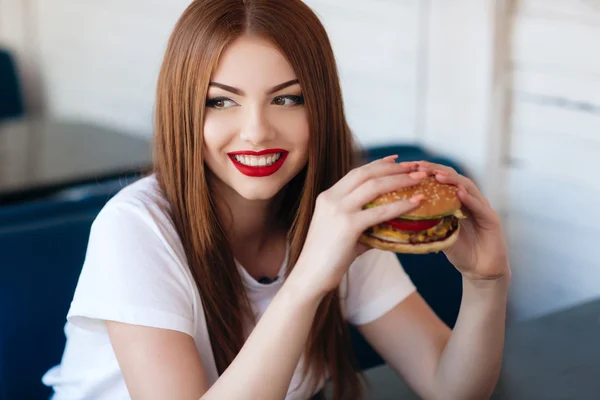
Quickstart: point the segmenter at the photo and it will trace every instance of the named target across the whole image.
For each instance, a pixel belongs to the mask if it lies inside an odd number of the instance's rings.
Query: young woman
[[[396,163],[393,156],[358,167],[355,163],[350,131],[346,122],[334,56],[325,30],[310,9],[299,0],[196,0],[188,7],[172,33],[159,77],[156,110],[156,172],[124,189],[105,206],[93,225],[86,259],[68,316],[66,348],[61,365],[48,372],[43,381],[54,388],[56,399],[310,399],[331,379],[335,398],[360,398],[360,382],[352,364],[346,323],[352,323],[422,398],[429,399],[478,399],[490,396],[500,370],[507,292],[510,272],[499,219],[473,182],[446,167],[424,163]],[[470,218],[462,222],[461,238],[446,254],[463,275],[463,301],[454,332],[443,324],[419,295],[393,253],[362,247],[356,243],[363,230],[418,207],[419,197],[363,211],[362,206],[378,195],[419,182],[427,175],[458,186],[460,198]]]

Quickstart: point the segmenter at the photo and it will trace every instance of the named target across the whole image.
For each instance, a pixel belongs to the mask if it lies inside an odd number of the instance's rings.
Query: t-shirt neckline
[[[263,289],[268,288],[277,287],[283,284],[285,277],[289,260],[290,247],[288,242],[286,242],[286,247],[284,259],[279,269],[277,276],[278,279],[276,281],[269,283],[263,283],[259,282],[248,273],[248,272],[238,260],[234,258],[235,263],[241,275],[245,285],[249,288],[254,289]]]

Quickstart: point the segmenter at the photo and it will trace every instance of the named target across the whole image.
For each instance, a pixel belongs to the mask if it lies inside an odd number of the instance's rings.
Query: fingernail
[[[412,172],[408,174],[412,179],[419,180],[424,178],[428,175],[426,173],[421,171],[422,172]]]
[[[384,157],[383,160],[388,160],[388,161],[397,159],[398,157],[398,155],[391,155]]]
[[[440,170],[436,170],[433,172],[437,175],[448,176],[448,173],[445,171]]]
[[[423,200],[425,196],[423,194],[419,194],[414,196],[409,199],[409,202],[416,204],[418,204]]]

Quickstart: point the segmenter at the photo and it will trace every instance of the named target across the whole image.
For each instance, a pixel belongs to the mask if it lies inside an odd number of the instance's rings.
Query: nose
[[[275,133],[267,118],[265,109],[258,107],[248,107],[244,117],[243,123],[240,132],[240,138],[245,141],[253,145],[258,145],[273,140],[275,136]]]

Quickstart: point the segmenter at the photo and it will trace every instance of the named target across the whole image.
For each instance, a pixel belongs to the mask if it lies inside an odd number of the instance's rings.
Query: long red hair
[[[311,132],[307,166],[287,185],[279,218],[287,227],[290,246],[290,270],[295,264],[304,245],[317,196],[344,176],[354,165],[354,151],[351,133],[345,118],[341,92],[335,59],[327,33],[315,14],[301,0],[195,0],[185,11],[177,23],[170,38],[158,80],[155,125],[155,172],[161,187],[171,206],[170,213],[184,247],[188,262],[201,296],[212,347],[219,375],[225,370],[241,349],[253,317],[241,277],[238,272],[208,184],[202,150],[203,126],[206,97],[211,76],[215,70],[220,56],[227,45],[244,34],[255,35],[269,40],[277,46],[292,66],[301,84]],[[355,367],[347,326],[343,316],[338,292],[334,291],[324,299],[317,312],[306,347],[306,373],[310,372],[313,384],[327,376],[332,379],[335,399],[361,397],[361,386]]]

